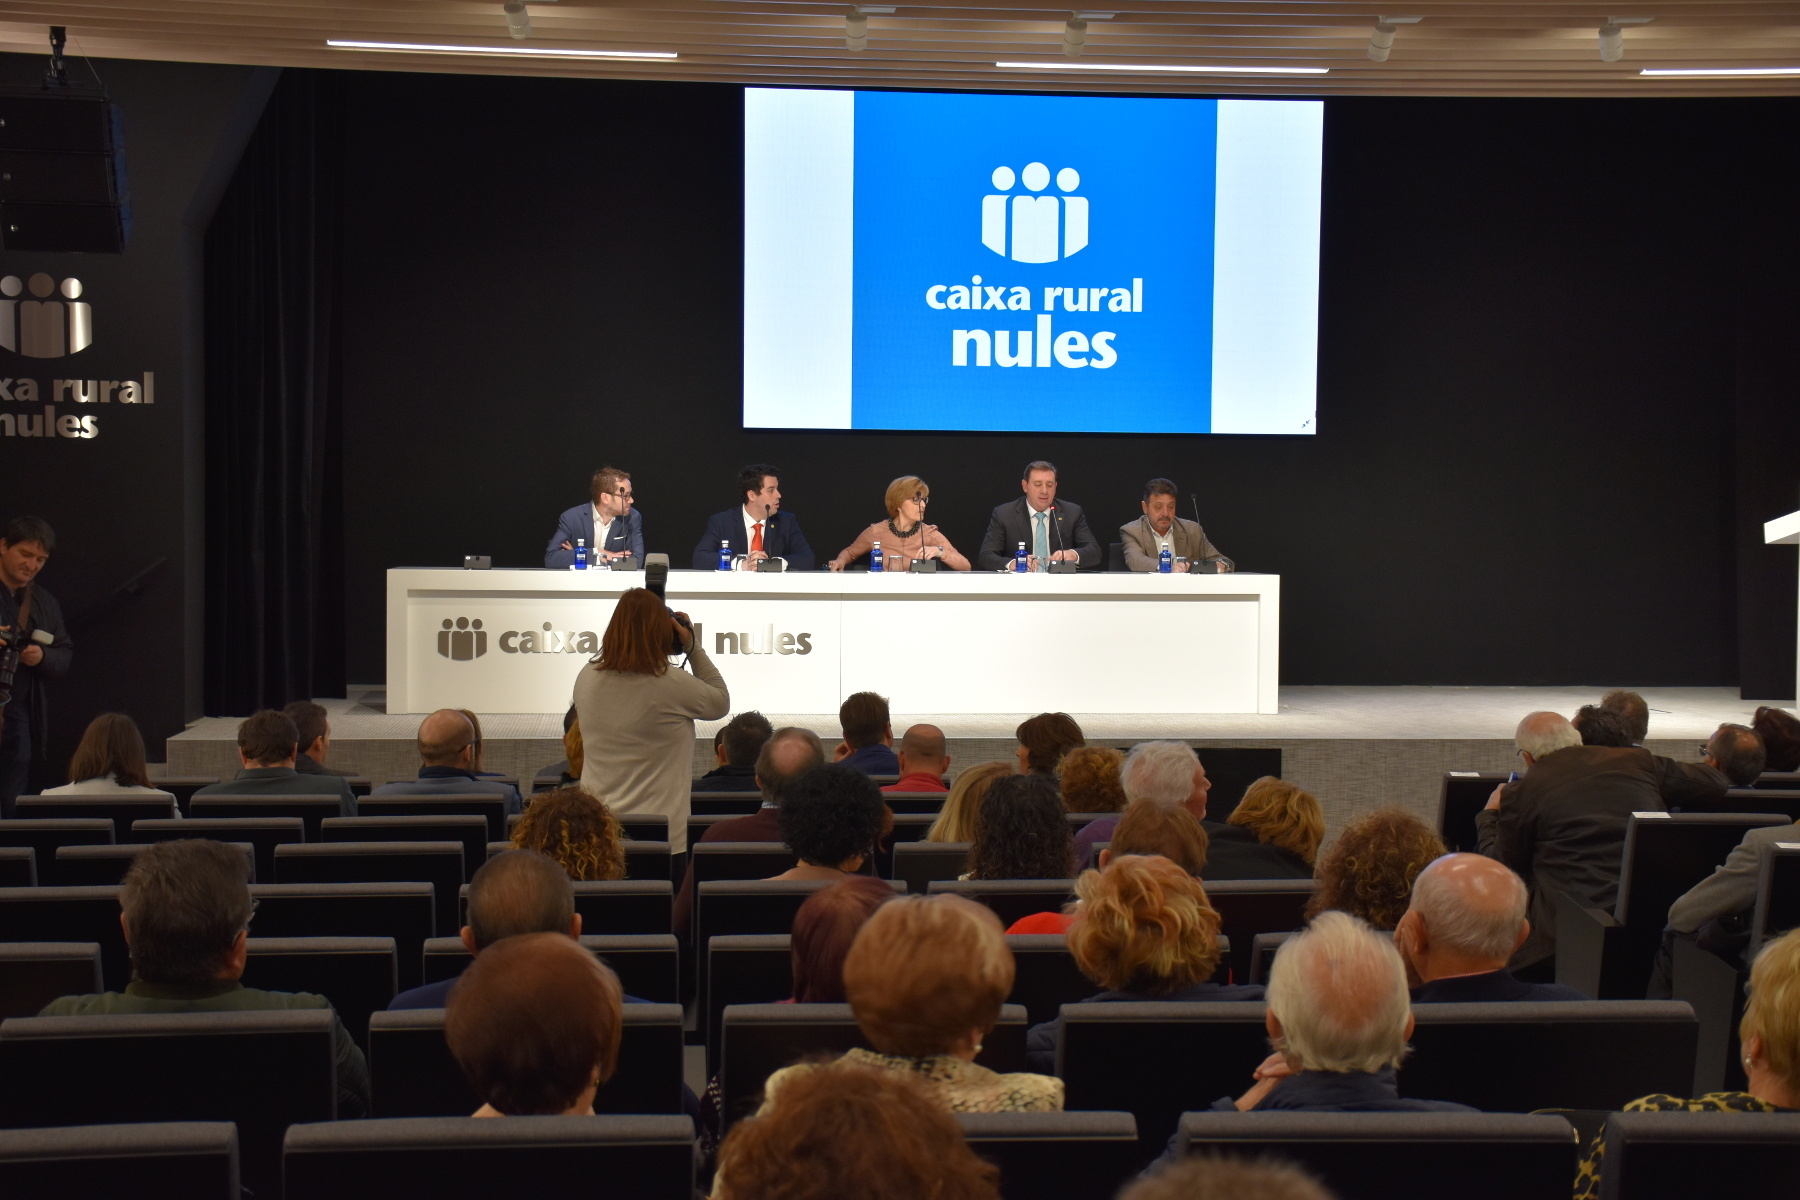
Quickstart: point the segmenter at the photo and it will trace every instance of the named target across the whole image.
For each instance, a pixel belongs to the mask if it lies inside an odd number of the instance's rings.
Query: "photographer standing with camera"
[[[43,755],[47,740],[47,681],[61,678],[70,669],[73,653],[56,599],[33,583],[54,548],[55,536],[47,521],[29,516],[11,519],[0,539],[0,705],[0,816],[11,817],[15,798],[29,789],[32,762]]]
[[[671,613],[660,596],[641,587],[622,594],[602,639],[600,655],[581,671],[572,690],[584,749],[580,787],[601,799],[615,815],[640,814],[668,816],[671,851],[678,856],[685,853],[695,746],[694,720],[725,717],[731,704],[725,682],[696,639],[685,614]],[[671,654],[688,654],[693,674],[670,666]]]

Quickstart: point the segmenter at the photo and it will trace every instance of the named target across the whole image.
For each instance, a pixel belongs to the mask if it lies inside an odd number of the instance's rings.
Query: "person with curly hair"
[[[518,821],[511,837],[513,847],[539,852],[561,865],[573,881],[619,880],[625,877],[622,827],[604,803],[579,787],[571,786],[537,794]]]
[[[1186,869],[1164,857],[1126,854],[1111,858],[1105,870],[1084,872],[1078,879],[1068,945],[1077,966],[1084,976],[1106,990],[1085,1002],[1178,1001],[1254,1001],[1264,998],[1261,986],[1231,986],[1212,981],[1222,955],[1219,940],[1220,916],[1211,906],[1202,884]],[[1029,1070],[1052,1073],[1062,1026],[1060,1016],[1028,1030],[1026,1064]],[[1192,816],[1176,808],[1190,823]]]
[[[956,777],[936,820],[932,824],[923,840],[931,842],[972,842],[978,829],[981,803],[993,781],[1013,773],[1013,765],[1002,760],[969,767]]]
[[[1345,912],[1384,932],[1394,930],[1409,907],[1413,883],[1424,868],[1447,852],[1443,841],[1425,822],[1397,807],[1384,807],[1367,814],[1346,828],[1317,862],[1317,888],[1305,911],[1308,920],[1329,909]]]
[[[1074,875],[1074,840],[1053,780],[1045,775],[1029,774],[1003,777],[993,782],[981,804],[979,829],[969,851],[967,880],[1041,879],[1063,879]]]
[[[778,880],[840,880],[860,870],[873,852],[881,836],[888,811],[877,786],[860,770],[841,764],[828,764],[813,768],[797,778],[785,789],[778,815],[782,840],[799,858],[798,865],[772,878]]]
[[[1067,812],[1104,814],[1121,812],[1128,801],[1119,777],[1125,756],[1121,750],[1092,746],[1078,746],[1065,753],[1057,768],[1062,800]]]
[[[1196,878],[1201,876],[1208,857],[1209,839],[1200,822],[1183,805],[1141,801],[1130,804],[1119,819],[1110,843],[1099,850],[1097,866],[1104,872],[1112,861],[1124,855],[1154,855],[1170,861]],[[1060,911],[1029,914],[1014,922],[1007,930],[1008,934],[1065,934],[1071,928],[1078,905],[1075,901]]]
[[[999,1200],[998,1169],[972,1152],[956,1120],[915,1079],[867,1068],[844,1067],[805,1073],[784,1086],[778,1105],[737,1125],[721,1146],[712,1200],[833,1200],[854,1196],[862,1200]]]
[[[1229,839],[1238,830],[1247,831],[1258,842],[1286,856],[1298,879],[1310,877],[1323,836],[1324,824],[1321,806],[1314,796],[1294,784],[1272,776],[1265,776],[1253,782],[1226,821],[1232,831],[1223,835]]]

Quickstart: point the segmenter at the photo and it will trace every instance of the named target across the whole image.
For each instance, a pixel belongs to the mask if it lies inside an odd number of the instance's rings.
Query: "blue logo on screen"
[[[1215,101],[884,93],[857,93],[855,104],[852,426],[856,428],[1207,432],[1210,428],[1217,105]]]

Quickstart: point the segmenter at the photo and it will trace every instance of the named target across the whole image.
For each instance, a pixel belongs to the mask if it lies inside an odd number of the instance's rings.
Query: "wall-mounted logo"
[[[1043,162],[1032,162],[1016,175],[1008,165],[995,168],[991,180],[997,192],[982,199],[982,243],[996,254],[1024,263],[1050,263],[1073,255],[1088,245],[1089,205],[1087,198],[1073,195],[1040,195],[1051,183],[1051,172]],[[1080,185],[1080,174],[1067,166],[1055,174],[1056,187],[1063,193],[1073,193]],[[1010,194],[1016,183],[1022,183],[1028,194]]]
[[[439,655],[459,662],[481,657],[487,650],[488,635],[482,628],[483,622],[479,619],[471,620],[465,617],[460,617],[453,620],[445,618],[437,635],[437,651]]]
[[[0,347],[33,358],[61,358],[87,349],[93,342],[92,306],[80,299],[84,289],[80,280],[71,276],[58,283],[50,275],[39,272],[22,281],[17,275],[0,276]],[[21,298],[27,291],[30,298]]]

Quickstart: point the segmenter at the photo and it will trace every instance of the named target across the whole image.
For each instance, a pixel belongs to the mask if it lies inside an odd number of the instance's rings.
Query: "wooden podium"
[[[1800,510],[1765,523],[1765,542],[1769,544],[1800,544]],[[1800,656],[1797,656],[1796,669],[1796,702],[1800,705]]]

